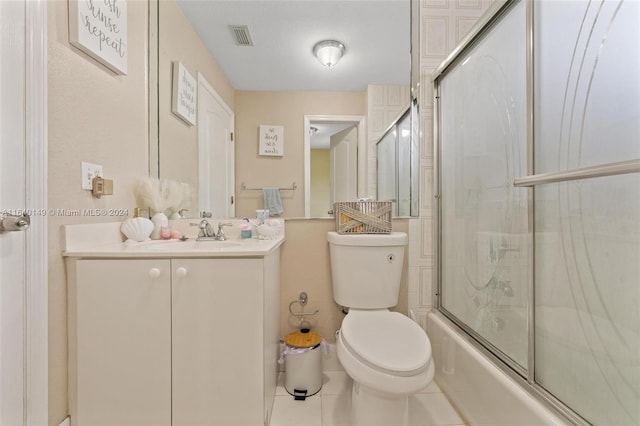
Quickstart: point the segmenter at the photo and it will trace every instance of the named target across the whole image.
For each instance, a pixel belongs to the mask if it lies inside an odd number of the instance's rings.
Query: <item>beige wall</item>
[[[48,169],[48,204],[51,209],[79,209],[120,208],[132,210],[134,206],[132,187],[134,179],[148,173],[147,136],[148,125],[146,91],[147,21],[147,3],[143,1],[128,1],[128,73],[124,76],[117,75],[68,44],[68,2],[64,0],[48,2],[48,144],[49,148]],[[49,224],[49,424],[56,425],[67,416],[67,327],[66,279],[59,238],[61,224],[72,223],[122,220],[122,217],[66,217],[59,215],[50,215]],[[81,160],[101,164],[106,178],[113,179],[115,194],[98,199],[92,197],[90,191],[80,190]]]
[[[296,318],[289,315],[288,308],[290,302],[299,298],[300,292],[305,291],[310,298],[304,312],[321,311],[310,319],[312,327],[331,343],[335,342],[334,333],[339,328],[344,315],[333,299],[329,251],[329,247],[326,238],[327,231],[335,231],[335,221],[331,219],[289,219],[284,222],[286,238],[281,251],[280,324],[281,337],[296,329],[298,323]],[[408,277],[407,254],[405,254],[403,273],[398,305],[393,310],[407,314],[408,288]],[[395,219],[393,223],[393,231],[408,232],[408,219]]]
[[[322,217],[327,216],[327,212],[330,208],[330,177],[329,173],[330,167],[330,149],[311,149],[310,162],[311,171],[310,176],[310,211],[311,217]]]
[[[298,186],[297,191],[281,191],[284,210],[282,217],[304,217],[304,115],[366,115],[366,92],[271,92],[237,91],[235,99],[236,127],[236,216],[255,217],[255,210],[263,207],[262,193],[258,191],[242,191],[240,187],[243,182],[252,187],[289,187],[295,181]],[[284,157],[258,157],[258,130],[260,125],[284,125]]]
[[[158,97],[159,107],[159,171],[160,177],[188,183],[192,186],[194,197],[189,216],[197,216],[198,209],[198,149],[197,126],[190,125],[172,113],[172,61],[180,61],[194,78],[200,73],[214,89],[230,109],[234,111],[234,89],[183,13],[175,0],[159,0],[159,77],[158,81],[159,89]]]

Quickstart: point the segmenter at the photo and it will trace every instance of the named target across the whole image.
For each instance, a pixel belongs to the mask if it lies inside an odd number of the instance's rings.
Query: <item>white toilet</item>
[[[330,231],[327,236],[329,242],[334,300],[340,305],[349,309],[337,337],[337,351],[338,357],[347,374],[353,379],[351,421],[352,425],[405,425],[408,420],[408,397],[426,387],[433,380],[434,372],[430,341],[420,326],[406,316],[387,309],[397,304],[403,266],[404,250],[409,238],[405,233],[394,232],[390,234],[359,234],[343,235]]]

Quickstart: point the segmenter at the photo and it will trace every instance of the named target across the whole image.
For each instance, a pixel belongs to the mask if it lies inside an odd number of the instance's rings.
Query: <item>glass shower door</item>
[[[616,426],[640,424],[640,49],[640,1],[620,0],[601,1],[513,0],[482,22],[482,26],[456,50],[456,57],[447,60],[435,75],[438,163],[438,291],[435,298],[437,308],[503,362],[502,369],[519,373],[526,388],[542,400],[549,402],[574,422]]]
[[[494,26],[489,34],[467,51],[441,80],[439,91],[441,116],[448,118],[441,121],[440,162],[441,166],[440,195],[442,236],[441,277],[442,282],[441,307],[450,313],[453,319],[505,355],[523,371],[528,367],[527,311],[531,264],[528,200],[528,190],[513,187],[513,179],[527,173],[526,64],[526,10],[524,0],[509,10],[508,15]]]
[[[590,177],[587,170],[584,179],[535,185],[535,381],[591,423],[599,425],[640,425],[640,203],[640,173]],[[555,173],[561,181],[568,171],[591,169],[618,169],[640,159],[640,32],[640,1],[587,2],[534,1],[535,115],[535,173]]]

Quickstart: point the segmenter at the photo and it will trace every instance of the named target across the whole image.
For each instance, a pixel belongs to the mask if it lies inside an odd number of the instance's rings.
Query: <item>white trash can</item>
[[[293,395],[295,400],[304,400],[320,391],[322,384],[322,353],[321,348],[322,340],[322,336],[316,332],[304,330],[307,332],[300,331],[289,333],[285,339],[284,357],[285,367],[285,388],[289,394]]]

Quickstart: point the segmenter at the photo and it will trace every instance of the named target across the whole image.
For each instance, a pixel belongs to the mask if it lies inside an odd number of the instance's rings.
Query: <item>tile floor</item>
[[[344,371],[325,371],[323,375],[323,385],[320,392],[304,401],[296,401],[286,391],[284,387],[284,373],[280,374],[270,426],[349,426],[347,416],[350,397],[349,392],[351,380]],[[429,426],[464,425],[463,421],[448,401],[435,382],[434,382],[423,391],[411,397],[409,401],[409,426]]]

